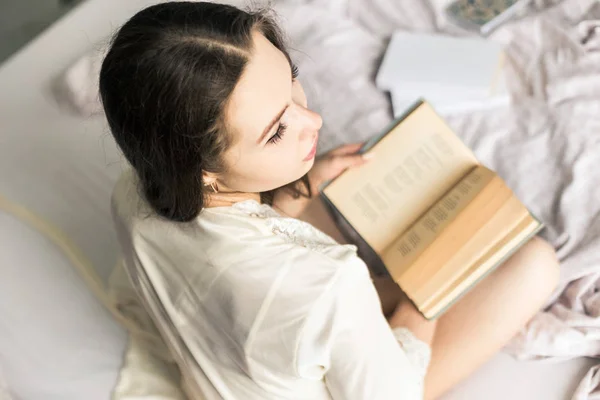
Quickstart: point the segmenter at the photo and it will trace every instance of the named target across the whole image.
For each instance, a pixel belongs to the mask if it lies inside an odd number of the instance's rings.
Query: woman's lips
[[[303,160],[304,161],[308,161],[315,157],[317,148],[318,136],[319,135],[316,135],[314,140],[313,145],[310,151],[307,155]]]

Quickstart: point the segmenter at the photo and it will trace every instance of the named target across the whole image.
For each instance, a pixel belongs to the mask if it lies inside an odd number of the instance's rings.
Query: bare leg
[[[558,282],[558,262],[551,246],[541,239],[535,238],[520,250],[467,294],[444,315],[439,319],[432,347],[432,358],[425,384],[425,399],[435,399],[467,376],[504,346],[544,304]]]
[[[432,358],[425,382],[425,398],[429,400],[437,398],[466,377],[498,351],[511,339],[542,306],[557,284],[559,270],[554,251],[549,244],[536,237],[468,293],[439,319],[432,345]],[[312,204],[302,218],[330,235],[339,241],[344,241],[322,205]],[[381,298],[384,312],[393,310],[394,302],[398,297],[398,287],[393,283],[375,280],[375,284]]]

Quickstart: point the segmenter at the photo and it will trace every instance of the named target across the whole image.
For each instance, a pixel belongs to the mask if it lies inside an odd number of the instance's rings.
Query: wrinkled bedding
[[[505,43],[509,62],[505,72],[512,96],[512,105],[488,110],[446,116],[451,125],[482,162],[496,170],[529,208],[548,226],[543,234],[557,249],[562,266],[561,283],[544,312],[539,313],[504,350],[522,359],[562,359],[600,354],[600,228],[600,3],[588,0],[566,0],[557,4],[534,3],[526,16],[503,27],[491,35],[491,39]],[[374,88],[373,78],[388,37],[394,29],[444,32],[456,35],[468,34],[451,26],[443,19],[442,4],[424,1],[372,0],[369,7],[359,0],[288,2],[279,9],[289,21],[287,29],[294,42],[311,57],[297,57],[314,107],[323,114],[325,124],[322,130],[323,150],[351,140],[363,140],[391,122],[388,97]],[[600,366],[592,369],[580,385],[573,399],[585,399],[600,395],[600,370]],[[337,13],[348,19],[335,23],[319,23]],[[299,7],[297,3],[308,3],[321,9]]]

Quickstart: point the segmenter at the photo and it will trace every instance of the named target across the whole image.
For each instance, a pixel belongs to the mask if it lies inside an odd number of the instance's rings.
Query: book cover
[[[455,93],[464,92],[484,97],[503,93],[502,72],[505,58],[503,45],[494,41],[477,38],[454,37],[441,35],[403,32],[396,32],[392,35],[376,77],[376,84],[379,89],[390,91],[394,89],[404,89],[408,91],[434,89]],[[422,97],[428,93],[420,93]]]

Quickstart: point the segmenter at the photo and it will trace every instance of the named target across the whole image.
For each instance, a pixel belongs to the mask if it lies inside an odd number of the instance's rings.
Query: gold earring
[[[215,182],[212,182],[209,184],[214,193],[218,193],[218,187]]]

